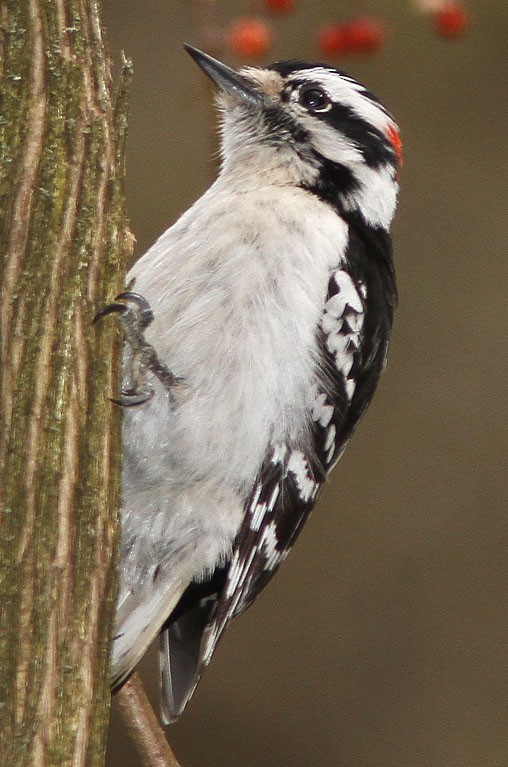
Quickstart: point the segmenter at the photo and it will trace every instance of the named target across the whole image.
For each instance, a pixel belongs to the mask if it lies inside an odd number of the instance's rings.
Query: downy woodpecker
[[[285,558],[316,501],[327,474],[335,464],[372,397],[385,361],[397,294],[389,231],[396,204],[401,140],[392,116],[365,87],[331,66],[290,61],[236,71],[188,45],[187,51],[218,87],[222,126],[222,168],[215,183],[137,262],[129,273],[130,291],[105,311],[120,311],[127,335],[124,390],[119,403],[126,405],[123,428],[124,463],[120,588],[112,660],[115,685],[129,675],[158,633],[161,640],[163,719],[172,722],[181,714],[229,621],[252,603]]]

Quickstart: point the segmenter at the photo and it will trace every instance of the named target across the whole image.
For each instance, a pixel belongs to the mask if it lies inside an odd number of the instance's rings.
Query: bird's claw
[[[116,296],[114,302],[103,307],[95,316],[93,322],[95,323],[100,319],[112,313],[118,313],[124,316],[128,314],[135,315],[135,321],[139,331],[143,331],[150,325],[154,318],[153,312],[148,301],[140,294],[130,291],[125,291]],[[134,308],[128,304],[130,303],[135,304]],[[126,303],[117,303],[122,300]]]
[[[154,319],[153,312],[148,301],[140,294],[130,291],[125,291],[117,296],[114,302],[106,306],[97,313],[94,319],[94,323],[110,314],[118,313],[124,332],[126,341],[131,350],[131,380],[129,385],[121,390],[119,397],[112,398],[111,402],[124,407],[130,407],[143,404],[154,396],[154,390],[146,383],[146,371],[149,370],[165,387],[172,398],[173,388],[183,380],[173,374],[169,368],[160,360],[154,348],[145,338],[144,331]]]
[[[110,399],[114,404],[124,407],[131,407],[143,404],[153,397],[154,393],[153,388],[145,391],[131,388],[129,389],[122,389],[118,396]]]

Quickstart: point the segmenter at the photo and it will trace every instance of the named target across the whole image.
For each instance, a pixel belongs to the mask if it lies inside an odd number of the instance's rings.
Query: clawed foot
[[[146,378],[146,370],[152,372],[168,391],[172,398],[174,386],[182,383],[182,379],[174,375],[158,357],[154,348],[145,338],[144,331],[153,320],[153,313],[147,300],[142,295],[127,290],[116,297],[115,302],[108,305],[98,312],[94,319],[94,323],[105,316],[112,313],[118,313],[124,332],[126,341],[131,351],[130,380],[128,385],[122,389],[119,396],[111,400],[116,404],[130,407],[143,404],[154,396],[154,391],[148,384]]]

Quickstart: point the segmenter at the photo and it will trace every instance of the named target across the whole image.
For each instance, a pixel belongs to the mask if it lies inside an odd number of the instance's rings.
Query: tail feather
[[[112,654],[112,683],[114,687],[124,681],[141,659],[154,639],[160,631],[165,616],[170,615],[181,597],[184,587],[167,590],[159,589],[150,593],[150,598],[143,598],[144,594],[137,593],[128,597],[121,611],[125,617],[117,622],[113,639]]]
[[[163,722],[167,724],[174,722],[182,712],[193,693],[203,670],[200,661],[200,651],[202,635],[210,620],[216,605],[216,594],[201,600],[195,607],[168,623],[161,633],[160,638],[161,705],[161,714]]]

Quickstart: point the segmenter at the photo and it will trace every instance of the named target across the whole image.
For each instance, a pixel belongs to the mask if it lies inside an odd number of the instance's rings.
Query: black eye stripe
[[[343,104],[333,103],[332,108],[325,112],[315,112],[315,118],[326,123],[350,140],[359,148],[367,165],[371,167],[377,167],[383,163],[393,161],[393,150],[386,136],[369,122],[361,117],[350,107]]]
[[[394,162],[394,151],[386,135],[369,121],[359,115],[352,106],[338,102],[333,102],[321,83],[315,79],[296,76],[286,83],[280,94],[281,104],[296,102],[314,118],[336,130],[352,142],[361,154],[368,167],[376,168],[385,163],[389,164]],[[312,137],[299,121],[299,117],[294,112],[283,110],[277,121],[281,123],[283,114],[286,129],[291,122],[290,134],[298,143],[312,142]],[[316,91],[325,94],[330,102],[326,107],[317,108],[301,103],[302,95]],[[357,93],[359,100],[364,98],[377,106],[381,112],[389,117],[389,113],[377,99],[361,86],[362,90]],[[343,73],[337,72],[343,79],[347,79]]]

